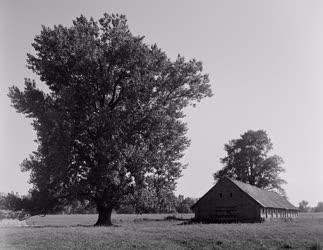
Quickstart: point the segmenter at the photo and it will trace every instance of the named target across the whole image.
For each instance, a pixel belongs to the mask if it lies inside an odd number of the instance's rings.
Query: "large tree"
[[[277,191],[279,193],[285,195],[284,190],[281,185],[287,183],[278,175],[285,170],[282,166],[283,161],[281,157],[276,155],[267,156],[273,147],[273,145],[265,130],[252,131],[254,130],[250,130],[242,134],[240,138],[231,140],[228,144],[225,144],[226,157],[222,158],[221,162],[224,166],[223,168],[217,171],[214,175],[215,180],[216,180],[225,176],[232,177],[243,182],[251,184],[264,189]]]
[[[37,53],[28,55],[27,66],[40,77],[40,81],[48,88],[37,88],[35,80],[25,79],[25,89],[21,90],[13,85],[8,92],[14,108],[33,120],[32,124],[37,133],[38,150],[22,163],[22,170],[30,172],[30,181],[33,185],[30,195],[35,202],[31,214],[46,213],[57,210],[73,200],[91,200],[96,205],[99,216],[96,225],[111,225],[111,210],[117,208],[125,195],[145,185],[146,178],[158,177],[170,181],[179,177],[183,166],[180,160],[189,144],[186,134],[187,128],[182,119],[184,108],[212,95],[207,74],[202,73],[202,63],[194,59],[187,61],[180,55],[174,60],[169,59],[164,52],[155,45],[148,45],[143,42],[143,37],[133,35],[128,28],[125,15],[105,15],[97,21],[80,16],[73,21],[73,25],[69,27],[59,25],[52,28],[43,26],[40,34],[36,36],[32,45]]]

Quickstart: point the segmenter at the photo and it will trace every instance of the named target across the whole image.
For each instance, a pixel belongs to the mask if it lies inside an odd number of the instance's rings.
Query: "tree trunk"
[[[97,205],[98,219],[94,226],[112,226],[111,218],[112,210],[113,209],[112,206],[106,205],[105,206],[104,202],[100,201],[101,202],[97,202]]]

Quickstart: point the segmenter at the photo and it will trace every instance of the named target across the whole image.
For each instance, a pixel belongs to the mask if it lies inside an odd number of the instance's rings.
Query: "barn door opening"
[[[238,216],[237,209],[236,207],[217,207],[215,212],[217,220],[220,222],[235,222],[238,220]]]

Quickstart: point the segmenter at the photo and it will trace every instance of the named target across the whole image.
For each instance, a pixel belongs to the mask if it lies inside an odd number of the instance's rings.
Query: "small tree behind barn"
[[[238,180],[258,187],[263,189],[275,191],[285,196],[285,192],[281,184],[287,183],[278,175],[286,170],[282,167],[283,159],[277,155],[268,155],[273,148],[273,144],[267,134],[264,130],[252,131],[254,130],[250,130],[242,134],[240,138],[231,140],[228,144],[225,144],[225,150],[227,155],[221,159],[221,163],[225,166],[223,168],[217,171],[214,175],[215,181],[225,176],[230,177]]]
[[[80,16],[73,21],[73,26],[67,27],[60,25],[51,28],[43,26],[40,34],[36,36],[32,45],[37,53],[28,55],[27,67],[40,76],[41,83],[48,87],[49,93],[37,88],[35,80],[25,79],[24,91],[12,85],[9,92],[13,107],[33,120],[32,124],[37,133],[38,150],[22,162],[22,171],[30,171],[30,181],[33,185],[30,198],[37,206],[28,207],[31,214],[46,213],[62,208],[73,200],[89,200],[96,204],[99,216],[96,225],[111,225],[111,210],[117,208],[124,196],[146,185],[146,178],[162,178],[167,182],[172,182],[179,177],[184,166],[180,160],[189,143],[186,133],[187,129],[186,124],[182,121],[184,108],[212,95],[207,74],[202,73],[202,63],[194,59],[187,61],[179,55],[174,61],[168,58],[164,52],[155,45],[150,46],[143,42],[143,37],[133,35],[129,29],[124,15],[105,15],[97,21]]]

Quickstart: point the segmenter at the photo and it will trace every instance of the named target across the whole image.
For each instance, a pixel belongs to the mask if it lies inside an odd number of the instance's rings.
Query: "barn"
[[[285,198],[274,192],[264,190],[259,188],[236,180],[231,178],[226,177],[221,179],[202,197],[191,207],[195,214],[195,219],[198,221],[221,222],[258,222],[278,218],[290,218],[298,216],[298,209],[294,206]]]

